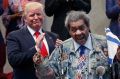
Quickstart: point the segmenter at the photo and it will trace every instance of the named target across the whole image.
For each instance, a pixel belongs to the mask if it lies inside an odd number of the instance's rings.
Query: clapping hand
[[[62,40],[58,39],[56,41],[55,47],[59,47],[63,42]]]
[[[40,50],[41,46],[41,44],[45,36],[45,33],[43,33],[43,34],[38,36],[36,40],[36,43],[35,47],[37,50],[38,52]]]
[[[41,63],[41,57],[40,53],[35,53],[33,57],[33,62],[38,65]]]
[[[39,64],[40,63],[42,58],[41,57],[40,53],[41,51],[40,52],[41,44],[45,36],[45,33],[43,33],[43,34],[38,36],[36,40],[36,44],[35,47],[37,51],[34,55],[33,57],[33,61],[35,64]]]

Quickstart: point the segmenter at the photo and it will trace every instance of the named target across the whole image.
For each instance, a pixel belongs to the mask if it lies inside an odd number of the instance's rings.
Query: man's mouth
[[[38,21],[33,21],[34,24],[39,23]]]
[[[86,37],[84,35],[80,35],[75,37],[79,40],[82,40]]]

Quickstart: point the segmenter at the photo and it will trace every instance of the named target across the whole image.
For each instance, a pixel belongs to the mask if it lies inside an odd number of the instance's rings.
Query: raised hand
[[[33,57],[33,61],[35,64],[39,64],[40,63],[42,58],[41,57],[40,53],[41,51],[40,52],[41,44],[45,36],[45,33],[43,33],[43,34],[38,36],[36,40],[36,44],[35,47],[37,51],[34,55]]]
[[[64,42],[62,40],[58,39],[56,41],[55,47],[61,46],[60,45]]]
[[[41,44],[45,36],[45,33],[43,33],[43,34],[38,36],[36,40],[36,43],[35,47],[37,50],[38,52],[40,50],[41,46]]]

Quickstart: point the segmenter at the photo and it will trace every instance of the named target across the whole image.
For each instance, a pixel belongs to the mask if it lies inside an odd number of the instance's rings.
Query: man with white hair
[[[51,55],[49,60],[48,63],[44,62],[42,58],[40,63],[37,67],[39,69],[37,69],[40,74],[39,75],[39,79],[54,79],[50,77],[54,77],[56,79],[110,79],[109,70],[108,65],[107,58],[104,54],[104,50],[101,48],[103,48],[107,47],[106,40],[107,39],[103,36],[90,33],[90,27],[89,18],[85,12],[75,11],[71,11],[67,16],[65,22],[65,23],[70,35],[71,35],[71,38],[68,39],[63,42],[62,45],[54,49],[54,50]]]

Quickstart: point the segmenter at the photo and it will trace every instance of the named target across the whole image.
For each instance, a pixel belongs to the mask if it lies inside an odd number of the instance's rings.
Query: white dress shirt
[[[31,28],[28,26],[27,27],[30,33],[36,42],[36,38],[34,33],[36,32]],[[45,37],[43,40],[43,41],[46,47],[48,54],[49,56],[49,50],[48,45]],[[42,29],[39,30],[41,36],[42,32],[43,34]]]
[[[85,44],[83,45],[88,49],[85,49],[85,53],[91,50],[92,50],[92,43],[90,33],[88,37],[88,38]],[[73,41],[75,49],[75,51],[78,51],[79,47],[80,47],[80,43],[79,45],[74,39]],[[80,52],[80,49],[79,51]]]

